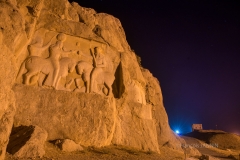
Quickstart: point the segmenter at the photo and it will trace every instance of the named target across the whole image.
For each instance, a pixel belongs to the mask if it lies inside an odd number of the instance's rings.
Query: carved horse
[[[77,73],[80,75],[82,75],[83,81],[85,82],[86,88],[86,92],[89,93],[90,89],[90,83],[91,73],[93,69],[93,67],[90,63],[83,61],[79,61],[76,66]],[[108,93],[105,95],[109,96],[109,95],[112,91],[112,85],[114,81],[115,78],[113,74],[112,73],[103,71],[104,72],[100,73],[96,79],[96,82],[99,84],[104,84],[107,89],[108,89]]]
[[[30,83],[30,79],[34,76],[40,73],[47,75],[51,72],[53,72],[54,69],[50,60],[47,57],[46,59],[41,57],[35,56],[31,56],[27,58],[26,59],[22,64],[20,68],[19,72],[17,76],[17,79],[21,76],[23,75],[23,83],[29,85]],[[59,81],[61,77],[67,76],[69,70],[69,72],[71,72],[75,69],[76,63],[73,59],[67,57],[63,57],[65,58],[60,59],[60,68],[59,73],[57,79]],[[41,86],[44,79],[44,77],[39,79],[39,85]],[[27,72],[24,73],[24,72],[26,68]]]

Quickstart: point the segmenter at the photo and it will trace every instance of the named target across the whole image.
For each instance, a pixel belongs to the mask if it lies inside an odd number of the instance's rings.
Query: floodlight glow
[[[176,130],[175,133],[178,134],[180,133],[179,130]]]

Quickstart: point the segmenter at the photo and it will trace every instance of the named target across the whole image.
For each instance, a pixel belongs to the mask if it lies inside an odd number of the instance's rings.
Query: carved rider
[[[52,41],[54,37],[52,37],[52,38],[44,47],[43,44],[43,39],[39,37],[39,38],[36,43],[28,45],[28,48],[27,48],[29,52],[29,56],[41,56],[42,52],[48,48],[51,44]]]
[[[53,67],[53,71],[49,73],[49,74],[44,84],[44,85],[49,86],[56,87],[56,83],[60,67],[60,65],[59,63],[61,58],[63,57],[67,57],[69,53],[72,53],[72,51],[65,51],[63,48],[63,43],[66,39],[66,35],[62,33],[61,33],[57,35],[57,42],[49,47],[49,58],[48,58],[51,62]]]
[[[91,53],[93,57],[93,64],[94,68],[91,74],[91,81],[90,85],[91,83],[90,90],[92,92],[97,91],[97,85],[96,81],[97,79],[99,74],[103,72],[103,70],[106,66],[106,62],[104,54],[102,48],[98,47],[95,47],[94,50],[94,54],[91,50]]]

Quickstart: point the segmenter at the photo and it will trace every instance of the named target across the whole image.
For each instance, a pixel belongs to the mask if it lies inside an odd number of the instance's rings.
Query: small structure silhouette
[[[192,131],[198,131],[203,129],[202,124],[192,124]]]

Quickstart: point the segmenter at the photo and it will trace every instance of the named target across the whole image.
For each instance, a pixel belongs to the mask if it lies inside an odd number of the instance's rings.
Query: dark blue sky
[[[183,132],[190,131],[192,123],[202,123],[204,129],[214,129],[216,128],[231,132],[238,132],[240,135],[240,9],[239,0],[231,0],[227,1],[215,0],[119,0],[78,0],[79,4],[84,7],[94,8],[98,12],[102,12],[107,13],[119,18],[126,33],[127,39],[131,47],[142,59],[142,66],[150,70],[153,74],[160,82],[163,94],[164,104],[168,114],[170,125],[173,130],[178,129]]]

